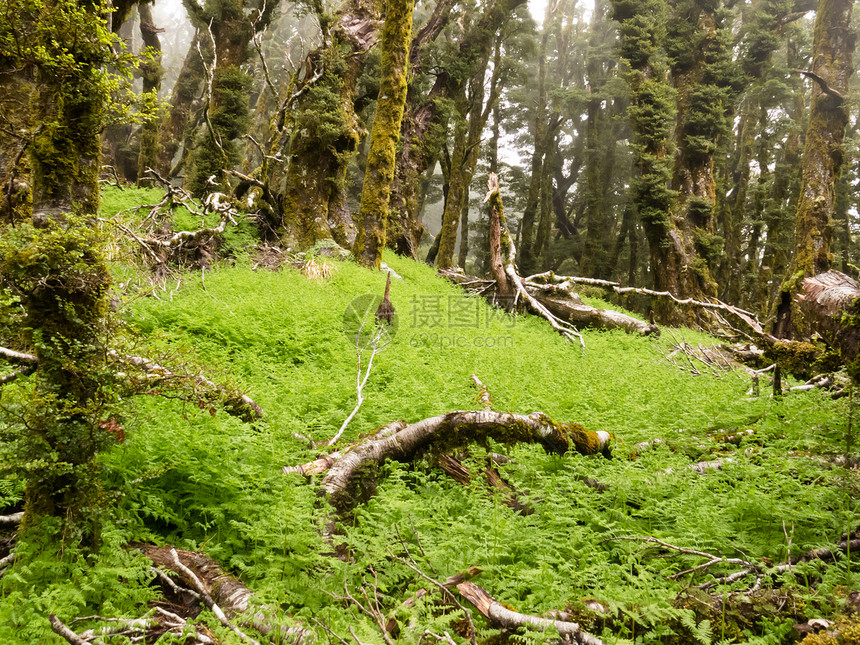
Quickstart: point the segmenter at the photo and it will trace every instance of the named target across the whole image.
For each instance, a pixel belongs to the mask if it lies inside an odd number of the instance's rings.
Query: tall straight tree
[[[789,270],[781,286],[776,309],[775,334],[788,337],[808,331],[794,299],[804,278],[829,270],[832,260],[830,249],[832,233],[832,218],[835,207],[835,185],[843,159],[842,143],[848,118],[845,97],[853,70],[852,61],[855,45],[855,35],[851,28],[853,0],[819,0],[814,27],[812,70],[799,72],[812,80],[811,106],[802,163],[802,185],[795,226],[795,246]]]
[[[398,140],[406,97],[409,44],[413,20],[414,0],[387,0],[386,5],[385,21],[381,41],[381,56],[382,74],[376,109],[370,137],[370,149],[367,161],[357,225],[357,233],[353,251],[360,263],[368,267],[379,268],[385,243],[389,216],[389,196],[394,173],[396,146]]]
[[[394,234],[389,244],[400,253],[415,257],[423,228],[419,216],[420,195],[418,179],[440,158],[450,113],[450,104],[456,97],[461,96],[475,62],[486,60],[492,51],[497,33],[517,8],[525,4],[525,0],[490,0],[485,6],[480,16],[469,25],[456,46],[456,65],[440,67],[430,92],[425,95],[410,93],[403,122],[402,145],[397,157],[397,166],[391,201]],[[434,28],[430,33],[436,33],[435,28],[442,20],[442,16],[431,23]],[[448,0],[439,0],[443,7],[447,7]],[[424,28],[415,41],[425,32]]]

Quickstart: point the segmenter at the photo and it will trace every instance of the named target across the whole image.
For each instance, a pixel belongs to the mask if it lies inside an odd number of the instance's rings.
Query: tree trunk
[[[424,228],[421,222],[421,204],[423,200],[420,177],[430,171],[438,156],[437,133],[427,137],[428,131],[440,126],[433,121],[447,122],[447,116],[439,117],[439,106],[431,97],[442,95],[449,80],[446,73],[442,72],[437,78],[428,96],[419,105],[415,89],[410,87],[407,92],[407,102],[401,126],[401,137],[390,198],[390,212],[388,246],[401,255],[418,259],[417,254]],[[413,40],[410,49],[410,59],[413,77],[417,78],[425,73],[423,69],[428,45],[434,41],[448,24],[456,0],[438,0],[429,19]]]
[[[788,113],[794,124],[788,133],[781,157],[776,160],[773,186],[764,215],[767,230],[765,243],[756,278],[756,309],[763,317],[772,310],[782,278],[789,264],[789,256],[787,251],[791,244],[791,230],[794,219],[794,212],[799,194],[800,178],[800,157],[804,137],[801,125],[805,108],[805,102],[803,97],[802,84],[798,83],[792,106]]]
[[[153,19],[151,5],[146,3],[138,3],[138,9],[140,20],[140,31],[143,43],[151,56],[141,67],[143,82],[142,93],[152,93],[156,99],[161,86],[163,71],[161,64],[162,54],[160,41],[158,35],[160,31],[155,25]],[[158,151],[158,138],[160,115],[154,115],[152,119],[143,123],[138,134],[139,148],[137,175],[138,184],[142,178],[147,168],[153,168],[157,167]]]
[[[173,88],[168,115],[161,125],[159,133],[159,149],[157,167],[158,172],[165,177],[172,177],[182,168],[179,164],[174,168],[174,158],[181,145],[185,144],[183,156],[187,154],[197,128],[196,124],[192,123],[192,116],[195,111],[194,104],[204,78],[204,62],[201,58],[200,51],[208,58],[205,64],[209,65],[211,54],[211,45],[207,34],[198,28],[194,38],[191,42],[178,77]]]
[[[807,335],[808,329],[801,312],[793,304],[793,297],[799,291],[803,278],[828,271],[830,267],[831,220],[834,210],[834,185],[842,163],[842,143],[848,116],[844,98],[852,72],[852,58],[856,38],[851,28],[853,2],[849,0],[820,0],[817,10],[814,29],[812,71],[803,74],[813,80],[810,112],[802,165],[802,184],[796,219],[794,252],[788,273],[781,286],[776,311],[775,336],[791,338],[798,334]]]
[[[300,248],[306,248],[323,239],[333,239],[343,246],[351,248],[355,240],[356,230],[346,200],[347,166],[356,154],[364,132],[355,109],[357,84],[368,52],[377,42],[381,26],[379,1],[361,2],[357,0],[347,0],[337,11],[330,29],[324,29],[325,44],[310,54],[306,60],[302,78],[296,80],[288,111],[290,140],[287,153],[288,165],[285,179],[284,204],[286,235]]]
[[[461,94],[463,81],[442,69],[437,76],[432,89],[420,105],[410,98],[403,122],[402,145],[398,155],[391,201],[392,218],[396,220],[390,246],[400,253],[412,256],[416,254],[423,227],[418,218],[417,178],[425,172],[438,158],[447,127],[448,116],[445,99],[454,99]],[[486,60],[491,52],[499,28],[506,22],[517,7],[524,4],[526,0],[492,0],[486,7],[480,17],[466,32],[460,42],[457,59],[464,65],[474,65],[476,61]]]
[[[407,92],[407,66],[414,5],[414,0],[388,0],[381,42],[382,52],[382,74],[376,110],[371,133],[370,143],[357,226],[358,230],[353,250],[354,254],[362,265],[379,269],[385,244],[389,215],[389,196],[394,173],[396,149]]]
[[[519,268],[524,276],[532,273],[535,265],[533,252],[534,230],[539,204],[544,162],[548,141],[547,133],[546,60],[550,31],[549,24],[545,24],[538,61],[538,77],[537,100],[533,122],[533,147],[529,179],[529,186],[520,227],[520,253]],[[548,3],[546,9],[545,23],[549,23],[553,6]]]

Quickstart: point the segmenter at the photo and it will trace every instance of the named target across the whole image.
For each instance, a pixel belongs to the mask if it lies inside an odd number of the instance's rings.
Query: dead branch
[[[826,81],[822,77],[815,73],[810,71],[798,69],[792,69],[791,71],[802,75],[814,81],[819,87],[823,93],[836,99],[837,105],[841,105],[844,101],[844,96],[838,91],[830,87]]]
[[[356,445],[336,459],[329,455],[333,462],[322,483],[323,489],[331,503],[336,506],[347,506],[351,504],[348,490],[368,464],[381,463],[388,459],[410,461],[418,455],[435,447],[443,447],[449,450],[491,437],[497,441],[509,444],[520,442],[540,443],[546,450],[560,455],[572,450],[584,455],[608,452],[611,438],[610,433],[603,431],[590,431],[576,423],[564,424],[556,422],[541,412],[524,415],[483,410],[479,411],[459,411],[437,416],[404,426],[397,431],[371,437]],[[327,460],[318,460],[298,467],[284,467],[284,473],[299,472],[306,474],[319,471],[327,465]]]
[[[263,416],[263,410],[259,405],[246,395],[216,384],[205,376],[199,374],[192,377],[177,374],[165,367],[147,358],[130,355],[121,355],[114,350],[109,350],[108,356],[119,361],[125,365],[139,368],[146,373],[149,385],[153,385],[157,381],[164,381],[169,379],[190,380],[197,386],[216,394],[219,398],[223,398],[226,410],[249,421]],[[38,362],[37,356],[0,347],[0,355],[10,360],[27,363],[28,367],[12,373],[16,377],[21,374],[32,369]],[[7,375],[0,379],[0,384],[13,380]]]
[[[364,400],[363,391],[369,377],[375,356],[391,342],[392,338],[388,333],[389,329],[388,324],[378,324],[368,340],[362,338],[362,332],[366,323],[374,321],[363,321],[356,334],[356,347],[357,369],[356,381],[357,403],[338,431],[326,444],[330,447],[336,444],[344,432],[347,426],[357,413]],[[362,354],[368,347],[371,351],[366,368],[362,374]],[[363,340],[368,341],[363,345],[361,344]]]
[[[53,632],[66,639],[65,640],[72,645],[88,645],[88,642],[79,637],[77,634],[70,629],[54,614],[49,614],[49,621]]]
[[[762,326],[753,313],[720,301],[701,301],[691,298],[681,299],[667,291],[657,291],[645,288],[629,287],[623,287],[620,283],[574,276],[557,276],[551,271],[526,278],[527,282],[537,282],[547,284],[563,284],[567,283],[596,285],[613,289],[618,294],[623,295],[631,293],[669,299],[677,304],[682,305],[721,311],[731,314],[743,321],[759,337],[768,337],[774,341],[778,340],[763,331]]]
[[[741,567],[738,571],[717,577],[713,580],[696,586],[697,589],[707,590],[719,584],[730,584],[750,575],[756,575],[756,581],[751,591],[759,588],[764,577],[783,573],[800,563],[815,560],[829,561],[835,559],[837,553],[852,552],[860,548],[860,536],[855,532],[839,542],[834,547],[814,549],[788,559],[779,565],[769,566],[741,558],[728,558],[701,551],[677,546],[650,536],[622,537],[608,538],[612,540],[638,541],[657,545],[662,548],[682,554],[706,559],[706,562],[677,573],[667,576],[667,579],[676,580],[685,575],[700,572],[719,564],[733,564]]]
[[[262,417],[264,413],[261,407],[247,395],[217,384],[201,374],[192,375],[180,375],[161,365],[147,358],[130,355],[120,355],[114,350],[109,350],[108,355],[119,360],[124,364],[140,368],[146,375],[147,381],[150,386],[169,380],[188,381],[202,389],[204,398],[209,399],[223,400],[225,411],[241,418],[246,421],[251,421]]]
[[[9,515],[0,516],[0,526],[16,526],[20,523],[23,518],[24,512],[20,512]]]
[[[37,363],[38,359],[36,355],[20,352],[2,347],[0,347],[0,355],[11,361],[27,363]]]
[[[448,578],[444,584],[429,576],[420,569],[414,561],[410,562],[395,555],[388,548],[388,552],[391,557],[412,570],[424,579],[437,587],[442,593],[447,598],[459,609],[462,611],[469,625],[469,638],[472,645],[477,645],[477,632],[469,612],[465,608],[451,591],[454,586],[458,587],[470,578],[482,572],[477,567],[471,567],[466,574],[460,574]]]
[[[586,305],[572,289],[559,285],[534,282],[528,277],[523,283],[527,291],[553,315],[561,321],[577,326],[604,329],[621,329],[628,333],[659,336],[660,330],[658,326],[643,321],[618,311],[601,309]],[[484,279],[464,274],[454,270],[440,270],[439,274],[457,284],[462,288],[485,298],[492,304],[510,307],[512,300],[511,296],[505,296],[499,288],[497,279]]]
[[[379,598],[378,577],[374,569],[370,566],[370,570],[373,575],[373,582],[369,583],[366,577],[362,576],[363,584],[359,591],[364,598],[364,602],[356,598],[350,590],[346,580],[344,580],[344,590],[345,596],[330,595],[336,599],[345,601],[355,606],[363,613],[372,619],[376,624],[384,641],[388,645],[395,645],[388,631],[395,628],[396,624],[386,619],[381,607]],[[363,645],[350,626],[350,633],[359,645]],[[372,600],[368,592],[368,586],[372,594]]]
[[[523,627],[535,629],[542,631],[548,628],[554,628],[564,637],[568,637],[581,645],[603,645],[602,641],[596,637],[584,631],[578,623],[555,620],[520,613],[509,609],[496,601],[487,591],[471,582],[466,581],[457,585],[458,592],[467,600],[492,624],[505,628],[518,629]]]
[[[4,385],[13,381],[17,379],[18,377],[28,375],[35,370],[35,366],[31,365],[22,367],[16,369],[11,372],[0,377],[0,385]]]

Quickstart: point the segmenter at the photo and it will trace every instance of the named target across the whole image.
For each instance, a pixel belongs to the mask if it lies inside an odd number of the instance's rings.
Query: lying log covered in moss
[[[283,472],[309,475],[329,471],[323,479],[322,488],[329,500],[336,508],[343,509],[354,505],[355,492],[366,472],[388,459],[408,462],[428,452],[441,453],[491,438],[499,443],[512,444],[523,442],[540,444],[549,452],[561,455],[571,451],[584,455],[609,454],[611,435],[604,431],[591,431],[576,423],[559,423],[539,412],[527,415],[482,410],[478,411],[456,411],[430,418],[411,424],[400,422],[386,426],[375,435],[347,450],[322,457],[312,462],[294,467],[284,467]]]

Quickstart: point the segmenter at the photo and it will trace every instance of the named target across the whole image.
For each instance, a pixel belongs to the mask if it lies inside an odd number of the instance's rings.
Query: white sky
[[[528,3],[530,12],[538,25],[542,25],[545,15],[547,0],[529,0]]]

